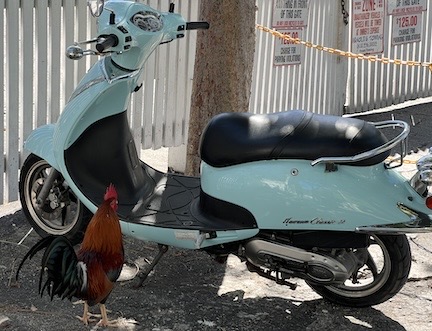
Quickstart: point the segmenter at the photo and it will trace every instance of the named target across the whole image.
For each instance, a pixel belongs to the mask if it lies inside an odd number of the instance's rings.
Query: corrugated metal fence
[[[427,67],[400,66],[347,58],[304,47],[300,65],[274,66],[273,61],[275,37],[266,32],[257,32],[257,50],[255,56],[255,67],[252,98],[251,99],[251,111],[258,113],[276,112],[291,109],[303,109],[318,113],[336,114],[355,113],[380,108],[418,98],[432,96],[432,74]],[[301,33],[301,39],[320,45],[351,52],[352,12],[352,2],[370,3],[369,0],[342,1],[338,0],[326,1],[310,0],[308,23]],[[432,11],[430,1],[419,1],[426,4],[427,9],[420,14],[421,41],[393,46],[391,40],[393,24],[393,16],[387,15],[388,1],[397,2],[394,0],[382,1],[385,11],[383,22],[384,50],[382,56],[394,59],[428,62],[432,62],[432,55],[430,51],[432,47]],[[257,23],[271,28],[273,1],[258,1]],[[342,4],[349,15],[349,24],[343,23]]]
[[[389,64],[387,65],[369,61],[349,60],[349,80],[346,113],[353,113],[386,107],[387,106],[422,97],[427,97],[432,95],[432,73],[427,67],[401,66]],[[393,59],[397,59],[424,62],[432,62],[432,54],[430,50],[432,49],[432,1],[422,1],[427,5],[427,10],[421,13],[421,26],[419,27],[421,31],[421,41],[397,45],[393,45],[391,40],[393,24],[393,16],[386,15],[384,22],[384,36],[385,38],[383,56]],[[412,17],[411,13],[405,17]]]
[[[273,62],[275,42],[281,42],[268,33],[257,30],[257,40],[255,58],[255,69],[253,79],[253,88],[250,108],[252,112],[259,113],[279,112],[290,109],[303,109],[318,113],[325,113],[342,114],[343,107],[345,102],[345,91],[347,75],[347,59],[332,55],[309,48],[301,48],[302,58],[300,65],[289,65],[275,66]],[[343,49],[348,30],[344,24],[340,12],[340,1],[313,1],[309,1],[309,16],[307,25],[300,34],[298,38],[318,44]],[[258,1],[257,23],[270,27],[272,22],[273,1]]]
[[[95,20],[89,17],[85,0],[0,0],[0,33],[4,41],[0,46],[0,56],[4,59],[0,69],[0,108],[5,110],[0,120],[4,128],[4,134],[0,136],[0,154],[4,154],[4,162],[0,162],[0,172],[5,174],[4,181],[0,181],[0,203],[16,200],[18,195],[17,181],[20,163],[25,156],[21,148],[23,141],[36,126],[55,121],[74,87],[95,59],[88,57],[80,61],[72,61],[65,58],[64,53],[66,47],[76,41],[83,41],[95,36]],[[423,68],[398,67],[343,58],[303,47],[301,64],[288,66],[273,66],[275,38],[268,33],[257,31],[257,45],[250,111],[257,113],[275,112],[290,109],[304,109],[319,113],[343,114],[345,105],[347,113],[372,109],[414,98],[431,95],[431,73]],[[185,39],[159,47],[155,54],[151,56],[144,71],[144,86],[132,99],[130,110],[130,119],[137,145],[142,148],[158,148],[162,146],[177,146],[186,142],[195,49],[196,34],[192,32]],[[301,31],[301,38],[322,45],[347,50],[349,46],[350,25],[343,24],[340,0],[319,1],[309,0],[308,25]],[[387,41],[384,51],[385,56],[425,61],[430,60],[431,35],[431,17],[430,8],[422,14],[422,42],[392,47]],[[257,22],[271,27],[273,0],[257,0]],[[176,10],[189,20],[197,20],[199,1],[176,1]],[[144,2],[163,11],[168,10],[168,0],[149,0]],[[391,20],[387,20],[385,30],[387,36],[391,28]],[[345,1],[346,8],[349,13],[351,1]]]

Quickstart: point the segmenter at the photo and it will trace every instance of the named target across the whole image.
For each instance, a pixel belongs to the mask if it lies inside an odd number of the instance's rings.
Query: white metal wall
[[[356,60],[349,60],[349,79],[348,92],[346,104],[346,113],[355,113],[384,107],[423,97],[432,96],[432,72],[426,67],[420,67],[404,66]],[[432,62],[432,28],[431,1],[427,1],[427,10],[422,13],[422,24],[421,41],[413,43],[392,46],[391,40],[392,18],[386,15],[384,22],[384,36],[387,38],[384,43],[384,49],[383,56],[392,59],[409,60],[423,62]],[[345,1],[349,9],[351,1]]]
[[[289,66],[273,66],[273,58],[275,37],[268,33],[257,31],[257,50],[255,56],[255,68],[250,111],[258,113],[276,112],[289,109],[303,109],[318,113],[334,114],[355,113],[379,108],[422,97],[432,96],[432,75],[428,67],[414,67],[393,65],[354,59],[347,59],[305,47],[301,64]],[[350,49],[350,39],[351,19],[348,26],[342,22],[342,0],[309,0],[309,22],[302,35],[302,39],[309,42],[346,51]],[[391,41],[392,17],[385,14],[384,25],[384,51],[382,56],[387,58],[425,62],[432,62],[432,55],[430,51],[432,47],[432,3],[428,1],[428,9],[422,13],[422,25],[421,42],[392,46]],[[271,28],[273,0],[257,0],[258,11],[257,22]],[[350,13],[352,1],[344,0],[345,9]],[[384,5],[387,9],[387,0]]]
[[[332,55],[309,48],[304,48],[302,60],[300,65],[281,66],[273,66],[273,58],[275,37],[268,33],[257,30],[257,40],[255,58],[255,69],[253,77],[253,85],[250,109],[253,113],[261,113],[278,112],[291,109],[302,109],[318,113],[342,115],[345,101],[345,95],[347,71],[347,59]],[[346,40],[348,29],[343,22],[341,11],[341,4],[339,0],[324,1],[310,0],[308,24],[304,29],[301,39],[325,46],[342,49]],[[273,1],[268,0],[258,0],[257,23],[271,28]]]

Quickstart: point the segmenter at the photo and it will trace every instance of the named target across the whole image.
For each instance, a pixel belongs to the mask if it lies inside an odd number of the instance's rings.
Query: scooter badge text
[[[291,216],[290,218],[286,218],[282,223],[286,225],[291,224],[298,224],[327,225],[339,224],[343,224],[347,221],[345,220],[327,220],[318,217],[311,220],[301,220],[293,219]]]

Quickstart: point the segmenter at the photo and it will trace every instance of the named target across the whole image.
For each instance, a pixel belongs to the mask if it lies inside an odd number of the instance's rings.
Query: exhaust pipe
[[[339,255],[337,260],[332,257],[311,252],[295,247],[276,243],[260,239],[253,239],[244,244],[244,254],[247,260],[254,266],[282,272],[317,283],[326,285],[345,282],[356,268],[357,262],[352,255],[348,253]]]

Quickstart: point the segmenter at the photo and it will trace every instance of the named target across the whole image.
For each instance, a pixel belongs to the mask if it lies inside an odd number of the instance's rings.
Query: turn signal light
[[[418,160],[416,165],[419,172],[420,178],[421,181],[426,184],[432,184],[432,147],[429,151],[429,153]]]

